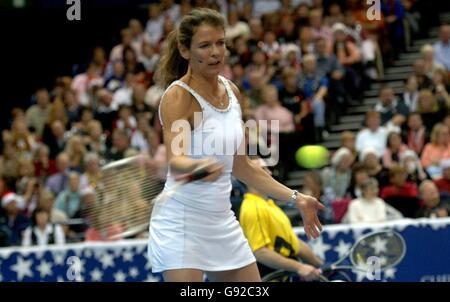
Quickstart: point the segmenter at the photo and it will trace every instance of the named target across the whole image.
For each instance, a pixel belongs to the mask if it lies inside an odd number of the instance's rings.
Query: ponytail
[[[168,36],[164,43],[162,55],[155,73],[155,80],[157,84],[161,87],[165,88],[170,85],[173,81],[179,78],[187,72],[188,68],[188,61],[183,58],[180,53],[178,47],[178,29],[174,29]]]

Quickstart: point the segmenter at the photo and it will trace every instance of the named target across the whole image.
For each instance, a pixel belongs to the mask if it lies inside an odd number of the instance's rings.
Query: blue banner
[[[311,246],[314,252],[328,263],[333,263],[345,256],[357,239],[366,234],[379,231],[392,230],[397,232],[404,240],[406,245],[406,249],[404,257],[395,267],[381,271],[379,280],[372,280],[366,276],[366,272],[353,271],[353,281],[378,281],[427,282],[450,282],[450,219],[429,219],[425,218],[412,220],[408,219],[379,224],[335,225],[325,227],[325,230],[319,238],[314,240],[306,240],[304,233],[300,228],[296,228],[296,233]]]
[[[129,240],[112,243],[91,243],[71,244],[60,246],[21,248],[6,248],[0,249],[0,281],[57,281],[61,282],[76,281],[93,282],[97,281],[120,282],[161,281],[161,274],[151,274],[151,268],[147,259],[147,240]],[[401,262],[395,267],[381,272],[381,281],[450,281],[450,218],[443,219],[431,219],[403,220],[381,224],[339,225],[326,226],[320,238],[307,241],[317,255],[325,259],[327,263],[333,263],[346,254],[358,238],[373,231],[394,230],[402,236],[406,244],[406,253]],[[357,273],[353,276],[355,281],[369,281],[365,273]],[[299,237],[305,240],[304,234],[301,228],[295,228]]]

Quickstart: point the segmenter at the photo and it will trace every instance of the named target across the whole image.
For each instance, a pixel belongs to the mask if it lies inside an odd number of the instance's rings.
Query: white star
[[[57,278],[57,282],[65,282],[64,278],[60,276]]]
[[[160,278],[150,273],[149,275],[148,273],[147,280],[146,278],[145,282],[160,282],[161,280]]]
[[[147,245],[139,245],[141,246],[136,246],[136,254],[143,254],[147,247]]]
[[[342,258],[350,249],[351,248],[351,244],[350,243],[346,243],[342,240],[339,240],[339,242],[338,246],[334,248],[334,252],[335,250],[338,254],[338,258]]]
[[[394,225],[395,230],[400,232],[404,230],[408,227],[413,227],[417,228],[417,225],[411,224],[411,222],[409,221],[404,221],[402,220],[398,222]]]
[[[117,248],[117,249],[112,251],[113,254],[114,252],[114,256],[117,257],[121,256],[123,254],[124,248]]]
[[[382,267],[387,264],[388,259],[386,257],[382,256],[377,258],[379,258],[379,261],[381,267]]]
[[[106,269],[109,266],[113,267],[114,263],[113,258],[113,256],[108,253],[106,253],[102,255],[100,261],[102,263],[102,267]]]
[[[53,256],[55,264],[61,265],[64,264],[65,257],[65,253],[57,252],[58,253],[54,253]]]
[[[91,276],[92,281],[101,281],[103,276],[103,273],[97,268],[95,268],[91,273],[90,272]]]
[[[122,257],[125,263],[126,262],[132,261],[134,255],[133,254],[130,250],[126,250],[122,255]]]
[[[362,237],[363,234],[366,230],[367,232],[367,229],[361,228],[356,228],[356,227],[352,229],[353,235],[353,239],[354,237],[355,242],[358,241],[359,238]]]
[[[382,240],[381,238],[377,237],[376,237],[374,242],[373,242],[369,245],[375,250],[375,254],[377,254],[377,255],[383,252],[387,252],[386,251],[387,240]]]
[[[3,278],[1,274],[0,275],[0,282],[4,281],[3,280]]]
[[[356,282],[361,282],[365,279],[367,278],[367,273],[365,271],[361,270],[352,270],[356,275]]]
[[[83,251],[79,249],[75,249],[74,251],[75,257],[76,255],[79,259]]]
[[[439,222],[429,223],[429,226],[434,230],[439,230],[441,228],[446,228],[448,226],[448,222],[443,222],[437,221]]]
[[[385,270],[384,274],[384,278],[386,279],[390,278],[388,279],[394,279],[395,277],[395,276],[397,269],[395,268],[389,268]]]
[[[90,258],[92,255],[92,251],[89,249],[84,251],[84,256],[88,258]]]
[[[37,269],[40,273],[40,277],[43,278],[45,278],[46,275],[51,276],[52,272],[51,267],[52,269],[52,267],[51,263],[48,263],[43,260],[42,260],[39,265],[38,267],[37,265]]]
[[[132,267],[131,269],[130,267],[129,274],[130,276],[134,278],[135,278],[139,275],[139,271],[136,267]]]
[[[309,241],[309,244],[314,252],[319,258],[326,259],[325,254],[331,247],[332,246],[325,243],[324,244],[322,237],[319,237],[319,238],[312,240]]]
[[[332,228],[326,229],[324,227],[324,232],[325,230],[328,235],[328,238],[331,240],[333,240],[337,234],[341,233],[342,232],[338,229],[330,229]]]
[[[126,278],[126,276],[120,269],[118,272],[113,275],[116,282],[124,282]]]
[[[44,251],[38,250],[40,251],[36,251],[35,254],[36,259],[42,259],[44,254]]]
[[[31,270],[32,262],[32,260],[24,260],[20,257],[17,257],[17,262],[15,265],[11,266],[11,270],[16,272],[17,276],[17,280],[20,281],[26,276],[33,277],[33,274]]]

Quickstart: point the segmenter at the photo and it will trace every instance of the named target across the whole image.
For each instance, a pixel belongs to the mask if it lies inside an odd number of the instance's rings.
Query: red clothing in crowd
[[[450,194],[450,180],[448,180],[444,178],[440,178],[436,180],[434,180],[434,181],[440,193],[445,192]]]
[[[406,182],[404,186],[400,188],[397,187],[392,185],[387,186],[382,189],[381,194],[381,198],[384,199],[391,197],[401,196],[402,197],[418,197],[418,192],[417,187],[414,183],[408,182]]]

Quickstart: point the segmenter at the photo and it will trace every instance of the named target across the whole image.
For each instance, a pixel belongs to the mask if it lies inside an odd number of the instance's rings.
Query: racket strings
[[[140,157],[136,157],[113,165],[109,165],[106,169],[102,169],[102,177],[96,189],[96,198],[94,203],[86,206],[82,211],[83,215],[89,222],[90,226],[102,233],[106,234],[111,233],[124,233],[132,229],[138,229],[142,226],[148,225],[153,205],[153,201],[160,193],[163,189],[164,185],[163,169],[156,169],[145,164],[145,160]]]

